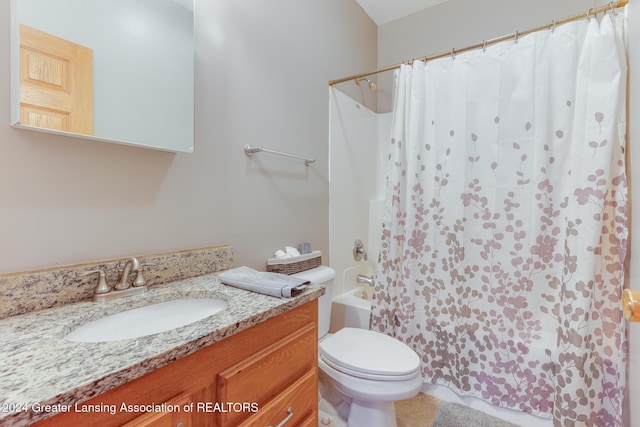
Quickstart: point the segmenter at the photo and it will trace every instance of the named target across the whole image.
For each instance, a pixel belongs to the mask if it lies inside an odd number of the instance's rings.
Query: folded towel
[[[289,298],[303,292],[310,283],[309,281],[294,277],[278,273],[264,272],[260,272],[247,267],[241,267],[225,271],[219,274],[218,277],[222,283],[243,289],[273,296]]]

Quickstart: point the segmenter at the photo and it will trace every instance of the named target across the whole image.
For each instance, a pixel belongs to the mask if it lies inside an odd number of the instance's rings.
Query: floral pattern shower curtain
[[[553,419],[555,425],[621,425],[626,356],[625,326],[620,308],[627,230],[625,162],[626,66],[622,13],[597,19],[578,21],[472,52],[438,60],[403,65],[396,75],[395,106],[389,158],[382,242],[370,328],[401,339],[420,355],[425,382],[446,385],[461,394],[479,397],[493,404]]]

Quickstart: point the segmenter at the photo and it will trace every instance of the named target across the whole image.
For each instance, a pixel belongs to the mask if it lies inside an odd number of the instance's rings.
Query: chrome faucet
[[[375,287],[375,280],[374,276],[369,277],[361,274],[358,274],[356,278],[356,281],[359,283],[365,283],[372,287]]]

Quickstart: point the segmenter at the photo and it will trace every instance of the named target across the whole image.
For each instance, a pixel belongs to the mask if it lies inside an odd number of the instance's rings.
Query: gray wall
[[[13,129],[9,125],[9,0],[0,0],[0,100],[0,199],[0,273],[88,261],[229,243],[235,247],[235,264],[262,268],[275,249],[307,240],[328,255],[328,80],[376,66],[376,27],[353,0],[243,0],[196,1],[196,103],[195,154],[176,154]],[[317,158],[317,162],[306,168],[303,162],[263,154],[250,159],[243,153],[244,144],[256,144]]]

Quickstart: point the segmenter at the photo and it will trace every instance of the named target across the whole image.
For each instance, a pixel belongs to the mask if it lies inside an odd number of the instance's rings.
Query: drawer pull
[[[291,407],[290,406],[287,410],[288,415],[275,427],[281,427],[289,421],[293,416],[293,408]],[[271,427],[273,426],[269,426],[267,427]]]

